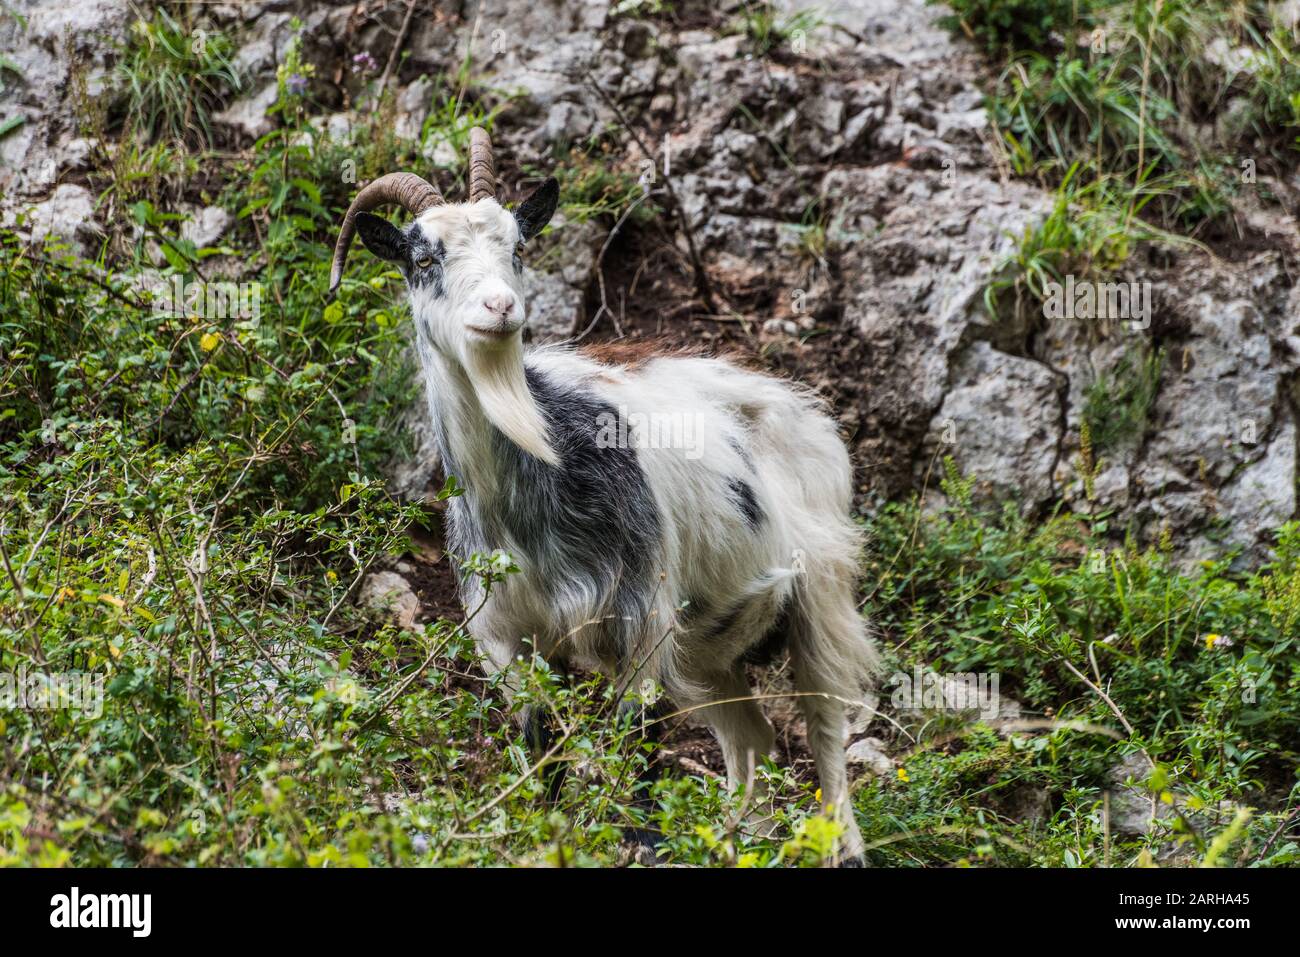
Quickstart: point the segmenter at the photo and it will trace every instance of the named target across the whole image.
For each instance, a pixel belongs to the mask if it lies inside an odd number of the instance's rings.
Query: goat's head
[[[546,225],[557,207],[558,183],[551,177],[511,213],[496,201],[495,167],[490,141],[484,129],[471,129],[468,202],[447,203],[437,188],[413,173],[392,173],[377,179],[358,192],[344,219],[336,245],[331,276],[331,293],[338,288],[351,240],[358,233],[369,252],[400,267],[407,284],[413,319],[432,346],[466,370],[489,417],[515,444],[545,460],[555,462],[540,414],[529,396],[523,374],[521,331],[525,317],[520,248]],[[387,204],[399,205],[415,218],[401,229],[369,211]]]
[[[380,177],[358,193],[345,217],[336,246],[331,277],[331,293],[337,289],[353,235],[359,233],[365,246],[376,256],[398,265],[406,279],[414,316],[431,335],[436,345],[452,355],[463,356],[468,349],[493,348],[514,337],[524,323],[524,308],[519,248],[547,224],[556,206],[559,186],[550,178],[513,212],[507,212],[497,201],[493,152],[486,132],[476,127],[471,132],[469,201],[447,204],[438,189],[413,173],[395,173]],[[369,211],[386,204],[397,204],[416,218],[402,230]]]

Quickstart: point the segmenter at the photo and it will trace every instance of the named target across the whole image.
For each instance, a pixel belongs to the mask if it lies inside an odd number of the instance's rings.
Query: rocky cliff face
[[[981,101],[988,70],[971,46],[933,24],[938,11],[918,0],[840,0],[824,12],[829,21],[764,57],[740,34],[724,35],[706,9],[656,17],[629,3],[620,14],[604,0],[489,0],[481,4],[417,4],[402,43],[409,55],[396,68],[398,125],[416,136],[437,95],[428,77],[453,69],[469,53],[473,89],[503,106],[496,122],[498,149],[519,169],[545,166],[557,148],[615,129],[608,165],[642,176],[665,215],[659,244],[637,236],[635,225],[560,219],[530,281],[533,340],[651,335],[747,350],[827,391],[857,455],[864,508],[918,488],[934,495],[939,457],[950,455],[987,496],[1013,496],[1036,515],[1058,506],[1113,515],[1113,525],[1149,540],[1168,533],[1189,561],[1239,547],[1250,561],[1263,557],[1273,528],[1295,515],[1300,295],[1296,280],[1298,174],[1267,184],[1278,203],[1241,209],[1252,243],[1137,251],[1118,280],[1149,284],[1150,323],[1078,318],[992,319],[984,307],[984,291],[1025,230],[1049,213],[1053,198],[1038,186],[1012,177],[995,145]],[[7,78],[0,104],[27,122],[0,141],[3,215],[39,236],[55,232],[92,249],[97,232],[94,196],[77,179],[89,151],[70,122],[69,63],[81,56],[94,84],[130,25],[127,3],[102,0],[85,4],[27,3],[25,27],[9,19],[0,28],[22,79]],[[355,5],[275,1],[213,7],[219,26],[237,36],[237,61],[252,82],[218,117],[232,143],[246,145],[269,126],[275,69],[297,15],[322,73],[363,49],[384,62],[404,19],[404,3],[358,31]],[[1148,372],[1153,394],[1145,420],[1100,449],[1082,447],[1083,410],[1120,387],[1117,371],[1137,352],[1164,358]],[[431,481],[435,456],[426,440],[415,458],[396,469],[397,486],[415,495]],[[712,296],[704,300],[689,248],[693,243]],[[322,126],[347,128],[347,103]],[[433,141],[425,145],[432,163],[445,147]],[[426,437],[418,408],[409,423]]]

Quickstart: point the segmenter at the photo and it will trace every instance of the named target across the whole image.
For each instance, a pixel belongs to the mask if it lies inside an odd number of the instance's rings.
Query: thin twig
[[[584,330],[572,340],[577,343],[590,333],[604,313],[609,312],[603,264],[604,258],[613,240],[632,213],[652,194],[649,190],[632,202],[612,228],[601,248],[596,260],[595,269],[598,279],[601,304],[595,315]]]
[[[391,76],[409,29],[417,0],[407,0],[407,9],[384,69],[379,79],[372,105],[372,115],[378,112],[386,86]]]
[[[694,273],[697,294],[712,313],[717,311],[711,283],[696,244],[693,231],[686,218],[683,206],[673,187],[669,172],[664,169],[664,184],[670,198],[680,227],[688,246],[688,250]],[[652,163],[656,162],[655,153],[648,147],[613,99],[599,84],[588,70],[583,73],[592,88],[614,114],[644,154]]]
[[[1300,805],[1298,805],[1283,820],[1267,841],[1259,853],[1256,857],[1256,862],[1262,861],[1267,855],[1273,845],[1289,824],[1293,822],[1300,813]]]

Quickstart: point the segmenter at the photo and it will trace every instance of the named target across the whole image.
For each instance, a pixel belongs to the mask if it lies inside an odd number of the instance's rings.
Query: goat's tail
[[[881,660],[867,622],[857,608],[858,556],[860,552],[861,532],[858,526],[846,520],[836,532],[845,541],[819,554],[796,552],[793,557],[794,578],[789,632],[796,682],[800,690],[824,693],[848,702],[862,701],[864,690],[871,686],[881,669]]]

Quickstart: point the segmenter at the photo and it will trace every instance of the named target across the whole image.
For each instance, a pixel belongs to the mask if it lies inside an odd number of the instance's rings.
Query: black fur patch
[[[733,478],[727,481],[735,503],[751,529],[756,530],[762,522],[764,517],[762,510],[757,501],[752,488],[744,479]]]
[[[407,245],[406,259],[400,266],[410,289],[431,288],[435,297],[441,297],[444,293],[444,272],[446,249],[441,240],[431,243],[417,224],[413,223],[406,229]],[[423,268],[417,264],[425,257],[433,260],[432,264]]]
[[[730,631],[735,624],[744,608],[743,603],[737,603],[727,610],[714,622],[710,632],[710,637],[717,637],[725,634]]]
[[[606,651],[616,658],[636,646],[652,605],[662,522],[633,448],[603,448],[596,445],[602,413],[616,417],[616,410],[582,390],[562,387],[533,368],[525,368],[527,385],[548,425],[551,442],[561,461],[554,467],[519,449],[500,432],[494,434],[494,453],[499,467],[506,476],[500,497],[471,509],[462,496],[451,500],[453,548],[462,555],[501,547],[508,541],[519,545],[527,573],[560,588],[578,586],[585,592],[613,596],[607,633],[631,632],[631,640],[614,640]],[[454,475],[457,464],[440,434],[444,465]]]
[[[417,223],[412,222],[400,230],[381,217],[370,213],[359,213],[356,220],[358,233],[367,249],[380,258],[398,265],[410,289],[432,287],[435,297],[441,297],[444,292],[444,266],[446,251],[442,241],[431,243]],[[431,263],[425,267],[418,264],[423,259],[432,259]]]
[[[526,382],[548,425],[552,444],[561,459],[558,467],[552,467],[517,448],[498,432],[501,456],[513,460],[519,480],[507,501],[506,520],[529,551],[538,554],[559,543],[569,549],[572,559],[611,586],[615,577],[641,579],[650,571],[659,536],[659,515],[633,448],[601,448],[595,443],[602,414],[616,416],[616,409],[584,393],[561,389],[534,369],[525,368]]]

